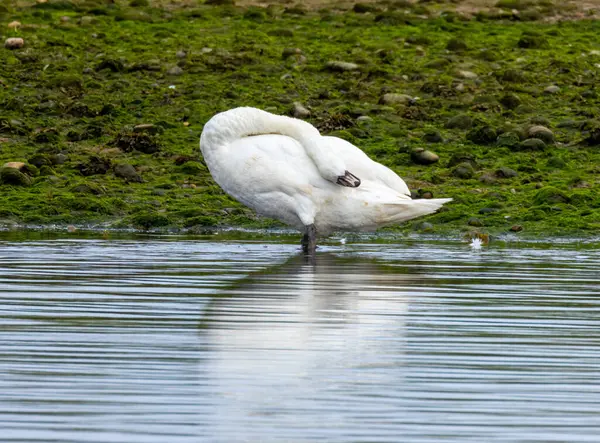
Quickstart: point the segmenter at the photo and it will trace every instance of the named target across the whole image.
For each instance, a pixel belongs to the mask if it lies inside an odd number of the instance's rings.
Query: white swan
[[[426,199],[412,200],[407,186],[401,178],[388,168],[372,160],[361,150],[343,139],[321,135],[315,127],[305,121],[269,113],[255,108],[241,107],[214,115],[205,125],[200,138],[200,147],[206,163],[215,181],[232,197],[261,214],[281,221],[305,233],[301,244],[305,252],[315,252],[317,232],[324,235],[336,230],[345,231],[372,230],[434,212],[451,199]]]

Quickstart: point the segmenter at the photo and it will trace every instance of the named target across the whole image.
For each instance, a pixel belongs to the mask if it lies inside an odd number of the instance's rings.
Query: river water
[[[353,244],[321,247],[313,264],[302,258],[296,245],[280,243],[170,239],[0,241],[0,442],[169,442],[600,442],[600,249],[571,246],[524,245],[492,246],[476,252],[463,243],[405,242],[394,244]]]

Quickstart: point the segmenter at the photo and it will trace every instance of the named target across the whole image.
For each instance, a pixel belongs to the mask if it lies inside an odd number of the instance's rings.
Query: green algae
[[[9,181],[0,185],[0,223],[94,223],[150,229],[223,226],[274,227],[279,223],[262,219],[224,194],[212,179],[199,154],[198,143],[203,123],[217,112],[244,104],[290,115],[295,101],[311,108],[311,121],[326,133],[344,137],[401,175],[413,190],[426,189],[436,197],[452,197],[455,201],[427,220],[437,233],[471,231],[468,220],[476,215],[487,232],[505,232],[518,223],[526,234],[595,234],[600,227],[598,123],[599,101],[595,91],[600,63],[595,37],[600,30],[599,22],[525,23],[488,20],[484,15],[468,21],[447,15],[424,19],[415,10],[397,11],[380,4],[344,12],[311,12],[300,9],[238,8],[230,2],[168,10],[137,1],[122,5],[97,2],[50,1],[31,7],[8,7],[1,20],[22,22],[22,28],[3,31],[5,37],[20,36],[27,42],[22,50],[0,50],[0,165],[10,161],[28,161],[41,171],[24,179],[25,187]],[[526,130],[534,124],[546,126],[552,131],[551,146],[526,140]],[[427,166],[412,163],[410,153],[419,148],[432,149],[441,159]],[[405,94],[418,99],[391,105],[380,104],[385,93]],[[131,165],[140,177],[128,181],[115,174],[115,165]],[[330,61],[356,63],[357,70],[327,70]],[[503,168],[513,169],[518,175],[485,180]],[[431,146],[427,134],[436,133],[443,142]],[[153,124],[153,133],[133,129],[140,124]],[[561,87],[557,94],[543,94],[549,84]],[[285,48],[300,48],[291,57],[282,58]],[[567,199],[553,202],[548,190]],[[412,222],[394,229],[412,230]],[[454,173],[459,164],[468,174]],[[490,206],[499,210],[479,213]]]

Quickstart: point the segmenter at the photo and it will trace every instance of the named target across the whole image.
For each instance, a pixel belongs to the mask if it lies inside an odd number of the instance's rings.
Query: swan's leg
[[[301,241],[302,249],[305,254],[314,254],[316,251],[317,230],[314,224],[306,225],[306,230]]]

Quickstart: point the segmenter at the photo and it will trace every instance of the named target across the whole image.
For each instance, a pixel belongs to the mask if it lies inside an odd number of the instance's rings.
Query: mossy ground
[[[431,191],[435,197],[455,198],[443,211],[425,219],[439,233],[479,230],[495,233],[521,228],[523,235],[594,235],[600,228],[600,167],[598,78],[600,74],[600,22],[592,20],[549,24],[536,21],[519,21],[506,14],[482,14],[467,20],[448,11],[440,15],[440,4],[417,4],[394,8],[394,1],[355,11],[306,11],[295,7],[241,8],[229,5],[194,5],[172,9],[153,7],[153,3],[113,4],[99,0],[50,0],[45,4],[0,7],[1,37],[23,37],[26,46],[18,50],[0,49],[0,166],[9,161],[31,162],[40,169],[31,186],[0,184],[0,222],[4,224],[102,224],[109,226],[188,228],[202,230],[212,226],[277,227],[277,222],[259,218],[224,194],[212,180],[200,156],[198,142],[203,123],[220,111],[245,104],[288,115],[297,101],[311,110],[310,120],[324,132],[345,138],[401,175],[414,190]],[[440,156],[439,162],[426,166],[413,164],[410,153],[417,148],[430,149]],[[545,144],[521,143],[535,124],[551,129],[551,139],[542,133]],[[342,72],[325,68],[329,61],[355,62],[359,69]],[[132,164],[142,179],[115,175],[115,165]],[[452,174],[457,164],[467,162],[473,166],[472,178],[460,178]],[[407,94],[417,99],[381,105],[385,93]],[[444,141],[433,143],[428,135],[437,132]],[[414,221],[393,229],[414,230]],[[133,129],[138,124],[153,124],[151,128]],[[21,27],[5,26],[16,19]]]

